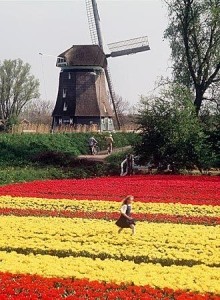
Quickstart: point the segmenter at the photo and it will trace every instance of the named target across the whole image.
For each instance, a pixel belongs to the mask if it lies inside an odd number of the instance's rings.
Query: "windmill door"
[[[104,130],[107,131],[109,130],[109,125],[108,127],[109,124],[108,117],[105,117],[104,120]]]

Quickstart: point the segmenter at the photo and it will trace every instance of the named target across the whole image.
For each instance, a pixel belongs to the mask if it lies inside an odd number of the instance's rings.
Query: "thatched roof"
[[[73,45],[72,47],[62,53],[58,56],[58,62],[60,57],[64,58],[67,64],[67,66],[98,66],[103,68],[106,66],[107,62],[106,57],[104,53],[101,48],[97,45]]]

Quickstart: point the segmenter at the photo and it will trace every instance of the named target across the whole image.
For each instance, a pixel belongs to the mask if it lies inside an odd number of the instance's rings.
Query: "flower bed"
[[[30,183],[9,185],[0,188],[0,225],[0,249],[0,299],[60,299],[64,298],[71,299],[185,299],[220,299],[220,262],[219,258],[220,220],[219,192],[220,184],[218,177],[161,176],[132,176],[121,178],[100,178],[84,180],[68,180],[38,181]],[[135,195],[134,216],[138,221],[136,235],[132,237],[129,229],[118,235],[115,220],[119,217],[120,201],[127,194]]]

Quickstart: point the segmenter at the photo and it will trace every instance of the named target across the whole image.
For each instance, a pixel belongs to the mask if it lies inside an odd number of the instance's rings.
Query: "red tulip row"
[[[26,183],[9,185],[0,187],[0,195],[22,196],[50,198],[83,199],[88,199],[113,200],[120,201],[128,194],[134,195],[137,201],[148,202],[156,202],[192,204],[220,205],[220,181],[219,177],[198,176],[193,176],[157,175],[148,175],[146,176],[114,177],[104,178],[96,178],[83,180],[56,180],[38,181]]]
[[[113,300],[118,299],[131,300],[131,299],[156,300],[220,300],[220,296],[216,295],[208,294],[203,295],[190,292],[176,291],[167,288],[163,289],[157,289],[146,286],[131,286],[123,284],[119,285],[112,283],[107,283],[95,281],[89,281],[85,279],[78,280],[76,279],[45,278],[39,276],[23,275],[15,275],[7,273],[0,273],[0,290],[1,300],[12,299],[30,299],[34,300],[41,299],[47,300],[52,299],[56,300],[61,299],[75,300],[78,299],[87,299],[91,300],[100,299]]]
[[[119,216],[119,213],[113,212],[103,212],[95,211],[91,212],[81,211],[66,211],[48,210],[32,209],[28,209],[0,208],[0,215],[28,216],[42,216],[47,217],[51,216],[53,217],[76,218],[103,219],[108,220],[117,220]],[[178,215],[158,214],[149,214],[141,213],[135,214],[134,212],[133,217],[138,221],[142,221],[162,223],[170,223],[191,224],[212,225],[212,226],[216,225],[220,225],[220,217],[196,216],[182,216]]]

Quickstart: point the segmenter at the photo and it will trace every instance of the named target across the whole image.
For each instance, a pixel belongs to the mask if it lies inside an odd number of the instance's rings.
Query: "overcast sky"
[[[24,62],[28,62],[31,66],[31,71],[40,81],[40,90],[42,99],[47,99],[55,103],[57,94],[59,73],[60,69],[55,66],[57,56],[65,50],[69,48],[74,44],[91,44],[86,11],[85,0],[61,1],[0,1],[0,39],[1,43],[0,52],[0,60],[21,58]],[[167,12],[162,0],[97,0],[101,23],[102,32],[106,43],[114,42],[147,35],[148,37],[151,50],[143,53],[115,58],[110,58],[108,61],[114,85],[115,92],[126,100],[132,105],[138,102],[140,95],[148,95],[153,90],[155,82],[161,76],[169,75],[170,71],[169,67],[170,63],[169,59],[170,53],[168,42],[163,40],[163,33],[167,25]],[[45,54],[40,57],[39,52]]]

